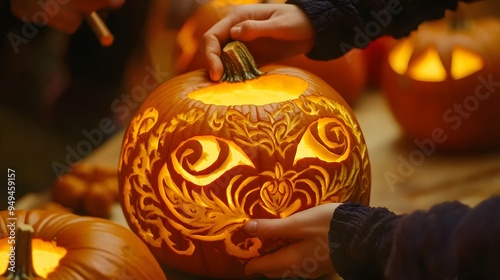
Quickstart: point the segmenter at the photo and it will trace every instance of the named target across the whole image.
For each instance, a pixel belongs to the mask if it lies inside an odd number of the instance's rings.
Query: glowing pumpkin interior
[[[44,241],[40,239],[32,239],[32,255],[33,267],[36,273],[41,277],[45,278],[59,266],[59,261],[66,255],[67,251],[65,248],[59,247],[53,242]],[[9,259],[10,247],[14,245],[8,243],[9,239],[8,238],[0,239],[0,256],[3,256],[0,259],[0,270],[2,273],[6,272],[9,264]],[[21,260],[16,260],[17,263]]]
[[[455,80],[462,79],[475,73],[484,67],[484,60],[476,53],[460,46],[456,46],[452,48],[450,69],[448,74],[442,62],[437,48],[432,46],[428,48],[417,57],[410,63],[415,48],[409,40],[404,40],[395,46],[389,55],[389,64],[394,71],[400,75],[406,75],[415,80],[430,82],[438,82],[446,80],[449,74]]]
[[[297,77],[281,75],[266,75],[253,80],[248,80],[242,83],[233,83],[225,82],[191,92],[187,96],[192,99],[201,101],[206,104],[224,106],[245,105],[249,104],[254,105],[264,105],[297,99],[307,88],[309,83]]]

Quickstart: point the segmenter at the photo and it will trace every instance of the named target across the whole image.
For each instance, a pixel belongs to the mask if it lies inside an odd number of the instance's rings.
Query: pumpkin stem
[[[471,25],[471,23],[469,20],[462,18],[456,17],[451,19],[451,23],[450,25],[452,30],[464,30],[468,29]]]
[[[235,82],[242,82],[248,80],[254,79],[264,74],[263,72],[258,69],[254,60],[254,59],[247,48],[244,44],[238,41],[234,41],[227,44],[223,49],[222,53],[221,58],[224,68],[224,73],[220,81]]]
[[[25,224],[21,224],[16,228],[15,242],[11,246],[15,247],[14,252],[16,254],[12,256],[15,258],[10,257],[7,271],[2,276],[9,280],[27,280],[36,278],[40,278],[35,272],[33,267],[32,256],[32,242],[31,242],[33,230],[32,226]]]
[[[459,5],[456,10],[457,11],[451,12],[449,17],[450,19],[450,28],[455,31],[460,30],[464,30],[470,28],[471,24],[471,22],[464,11],[464,7],[460,5]]]

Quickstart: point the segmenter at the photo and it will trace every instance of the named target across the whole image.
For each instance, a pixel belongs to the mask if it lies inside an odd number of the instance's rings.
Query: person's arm
[[[306,54],[312,59],[325,60],[337,58],[345,54],[353,48],[365,48],[372,40],[385,35],[390,35],[396,38],[404,37],[417,28],[419,24],[425,21],[442,18],[447,10],[456,10],[459,0],[365,0],[361,1],[351,0],[287,0],[287,3],[299,6],[309,16],[315,32],[313,49]],[[471,2],[475,0],[460,0],[464,2]]]
[[[500,214],[500,196],[495,196],[472,208],[457,202],[439,204],[426,211],[419,211],[399,217],[383,208],[373,208],[350,203],[343,204],[335,210],[331,223],[329,237],[333,264],[339,275],[346,279],[494,279],[500,276]]]
[[[207,64],[211,79],[215,81],[219,80],[223,71],[220,59],[221,46],[232,40],[239,40],[251,45],[249,47],[257,62],[265,63],[304,53],[313,59],[324,60],[338,58],[354,48],[364,48],[373,40],[384,35],[391,35],[397,38],[407,35],[424,21],[443,17],[446,9],[456,9],[458,1],[470,2],[475,0],[288,0],[286,4],[265,4],[243,5],[236,6],[227,16],[213,26],[204,34],[202,47]]]

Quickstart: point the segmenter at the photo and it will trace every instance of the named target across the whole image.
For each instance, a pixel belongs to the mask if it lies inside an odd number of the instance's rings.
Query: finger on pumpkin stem
[[[247,48],[244,44],[238,41],[232,41],[226,45],[223,49],[221,56],[221,60],[224,68],[224,72],[221,81],[234,82],[242,82],[248,80],[254,79],[264,74],[264,73],[257,68],[256,64],[254,59]]]

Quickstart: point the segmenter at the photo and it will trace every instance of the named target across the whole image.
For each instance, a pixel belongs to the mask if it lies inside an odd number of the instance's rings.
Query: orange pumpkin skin
[[[412,67],[412,61],[418,61],[418,56],[435,45],[446,73],[446,78],[441,81],[432,82],[418,80],[409,76],[408,72],[402,75],[396,72],[390,65],[388,60],[384,61],[382,81],[382,88],[394,117],[399,123],[406,137],[414,141],[427,139],[432,142],[436,150],[448,152],[466,151],[471,152],[488,150],[500,147],[500,97],[498,93],[500,77],[499,69],[500,63],[500,53],[494,50],[500,43],[500,20],[489,18],[467,20],[463,21],[464,27],[451,28],[452,21],[449,18],[423,24],[408,38],[400,41],[394,48],[405,42],[410,42],[414,49],[407,69]],[[452,50],[458,47],[464,50],[470,50],[483,60],[484,66],[470,75],[457,79],[453,78],[450,72],[452,61]]]
[[[381,74],[382,66],[387,57],[389,51],[396,41],[397,40],[390,36],[383,36],[371,42],[366,48],[362,50],[363,56],[365,60],[366,66],[366,84],[368,87],[379,88],[380,86]]]
[[[124,279],[128,277],[139,280],[148,280],[153,279],[166,280],[165,274],[149,250],[133,232],[126,228],[110,221],[99,218],[78,216],[73,214],[56,211],[34,210],[16,210],[15,216],[11,216],[9,211],[0,211],[0,239],[7,239],[11,235],[9,226],[13,222],[12,218],[16,218],[15,225],[26,224],[33,227],[32,238],[54,243],[67,250],[66,255],[61,259],[57,268],[45,278],[31,278],[31,280],[42,279],[84,280],[107,279]],[[0,279],[7,279],[1,275]],[[19,245],[19,239],[15,243]],[[18,264],[22,260],[17,260]]]
[[[248,278],[244,273],[244,264],[248,259],[268,253],[290,242],[285,240],[261,240],[248,236],[241,227],[251,218],[280,218],[323,203],[343,201],[356,201],[368,205],[370,193],[370,171],[367,150],[359,126],[346,102],[325,82],[300,69],[280,66],[266,66],[261,68],[266,74],[250,81],[231,83],[212,83],[203,69],[175,77],[163,84],[144,101],[127,129],[124,139],[119,168],[119,180],[122,208],[131,229],[146,242],[155,256],[170,267],[194,274],[219,278],[239,279]],[[197,93],[206,90],[213,90],[207,97],[220,96],[222,104],[237,91],[245,96],[250,90],[246,86],[254,88],[255,92],[244,101],[234,100],[225,105],[204,100]],[[267,98],[275,93],[264,91],[275,88],[276,84],[282,85],[281,91],[293,92],[292,97],[284,100],[267,102]],[[265,97],[266,102],[253,106],[253,99],[260,100],[259,96]],[[218,145],[221,151],[213,148]]]
[[[358,100],[365,88],[367,83],[367,72],[366,63],[362,51],[358,49],[354,49],[342,57],[327,61],[313,60],[304,55],[297,56],[280,61],[279,64],[300,68],[308,71],[319,77],[331,86],[346,100],[349,105],[353,106],[357,100]]]

